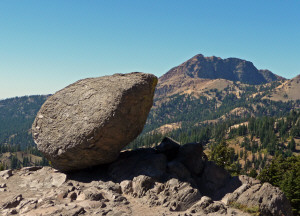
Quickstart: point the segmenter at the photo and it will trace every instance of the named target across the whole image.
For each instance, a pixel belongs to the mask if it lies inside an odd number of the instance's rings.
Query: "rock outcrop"
[[[118,74],[96,78],[91,78],[78,81],[59,91],[47,99],[38,113],[32,127],[33,136],[38,148],[52,164],[56,168],[62,171],[76,170],[100,164],[110,163],[118,157],[120,150],[137,137],[142,130],[153,102],[153,97],[157,79],[154,75],[141,73],[132,73],[128,74]]]
[[[260,181],[252,179],[246,176],[239,176],[239,180],[242,182],[242,186],[240,187],[232,193],[227,194],[223,197],[222,201],[226,204],[232,204],[246,206],[253,206],[259,208],[261,215],[291,215],[290,205],[287,199],[285,198],[284,193],[277,188],[268,183],[263,183],[263,185]]]
[[[0,176],[0,186],[5,189],[0,195],[0,215],[7,215],[17,214],[22,215],[107,215],[111,216],[120,215],[174,215],[178,216],[205,215],[239,215],[250,216],[249,212],[262,215],[291,216],[291,206],[282,192],[277,188],[246,176],[232,177],[223,169],[208,161],[199,144],[193,143],[180,146],[175,140],[165,139],[156,149],[147,148],[121,152],[119,158],[112,163],[65,174],[49,167],[38,167],[24,168],[12,171],[9,177]],[[191,162],[197,163],[194,167],[190,166]]]

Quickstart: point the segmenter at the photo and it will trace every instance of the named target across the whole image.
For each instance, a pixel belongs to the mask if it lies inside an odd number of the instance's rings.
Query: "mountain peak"
[[[193,57],[191,58],[193,59],[197,59],[204,58],[204,55],[200,54],[198,54]]]
[[[261,84],[266,83],[282,79],[268,70],[258,70],[252,62],[237,58],[228,58],[224,59],[215,56],[207,57],[201,54],[198,54],[178,66],[173,68],[160,78],[160,81],[165,81],[171,78],[176,77],[189,77],[193,78],[216,79],[225,79],[233,81],[239,81],[243,83],[254,84]]]
[[[205,57],[205,56],[201,54],[198,54],[196,55],[187,61],[191,61],[189,60],[193,61],[202,60],[211,61],[222,60],[222,58],[214,56]]]

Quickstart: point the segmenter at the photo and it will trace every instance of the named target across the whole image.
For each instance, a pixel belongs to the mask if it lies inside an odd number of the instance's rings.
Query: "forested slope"
[[[36,115],[42,104],[43,104],[47,97],[46,95],[39,95],[35,96],[28,96],[12,98],[0,101],[0,144],[9,144],[20,145],[21,149],[27,146],[34,145],[31,135],[30,130],[33,121]]]

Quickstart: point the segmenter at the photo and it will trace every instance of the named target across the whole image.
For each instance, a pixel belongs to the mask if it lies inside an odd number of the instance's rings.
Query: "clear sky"
[[[193,0],[102,0],[64,0],[0,0],[0,98],[37,94],[45,94],[52,93],[79,79],[107,75],[115,73],[125,73],[135,71],[147,72],[160,76],[171,68],[180,64],[195,55],[200,53],[206,56],[218,56],[223,58],[236,57],[252,61],[258,69],[268,69],[277,74],[290,79],[300,73],[300,1],[254,0]]]

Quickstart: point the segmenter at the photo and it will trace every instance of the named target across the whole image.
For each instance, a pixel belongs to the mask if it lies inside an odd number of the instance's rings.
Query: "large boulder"
[[[51,162],[54,167],[62,171],[76,170],[100,164],[104,164],[112,162],[118,158],[121,148],[123,148],[139,135],[143,128],[153,102],[153,97],[157,79],[154,75],[142,73],[132,73],[128,74],[118,74],[96,78],[90,78],[78,81],[57,92],[46,101],[38,113],[32,127],[33,138],[39,149]]]

